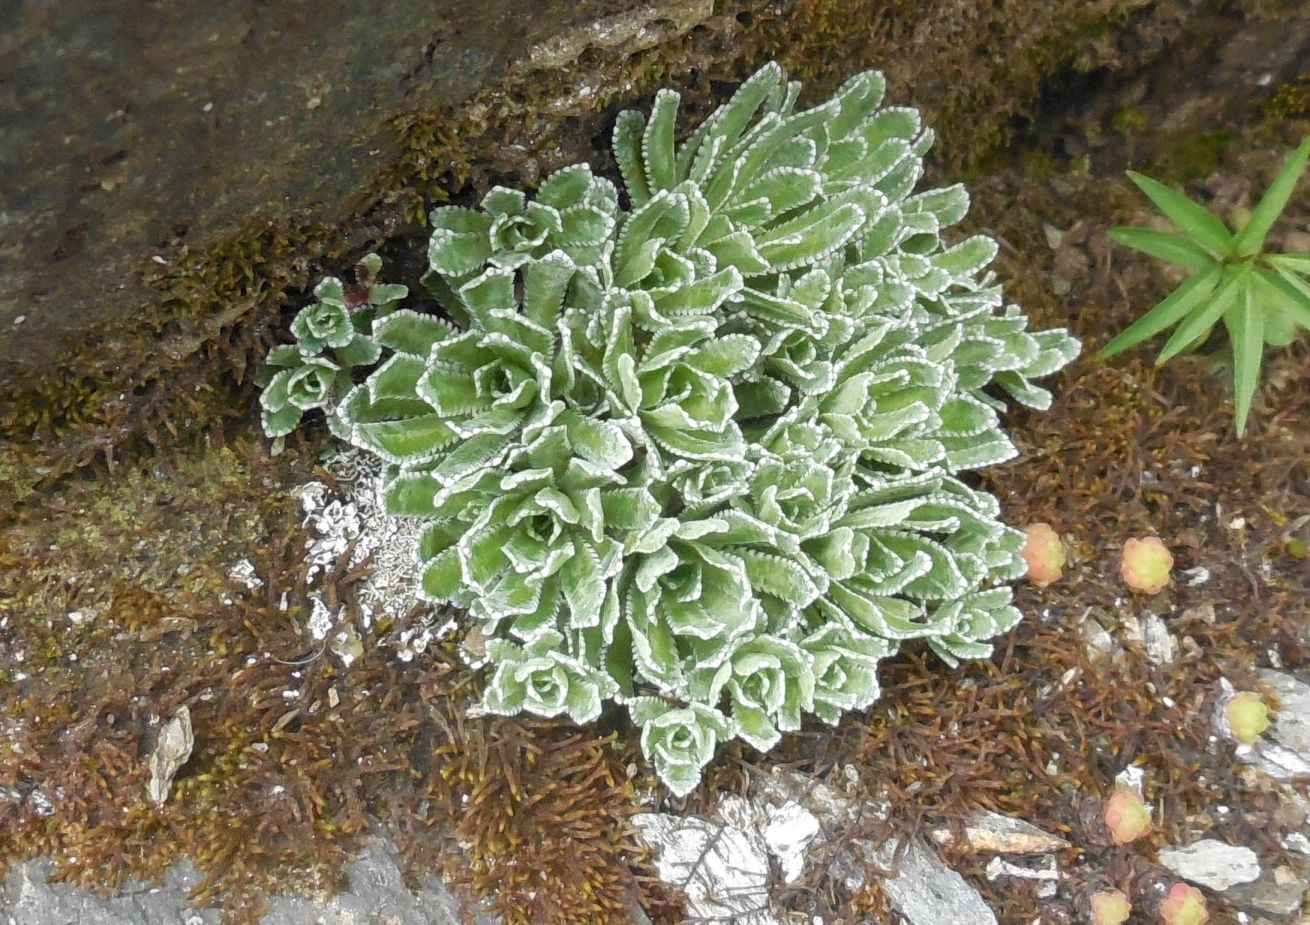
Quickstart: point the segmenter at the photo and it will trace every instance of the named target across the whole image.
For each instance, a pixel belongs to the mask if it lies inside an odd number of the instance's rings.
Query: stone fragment
[[[1003,877],[1040,881],[1037,892],[1038,898],[1050,898],[1056,895],[1060,878],[1058,863],[1053,856],[1043,858],[1041,867],[1031,867],[1014,864],[995,856],[988,864],[985,870],[988,880],[995,881]]]
[[[803,869],[806,849],[820,830],[819,820],[810,812],[794,802],[789,802],[778,808],[768,807],[766,813],[768,821],[763,834],[768,851],[776,857],[782,870],[784,882],[790,885],[798,879]]]
[[[862,840],[854,842],[831,859],[831,869],[853,893],[864,885],[869,865],[886,875],[878,878],[878,887],[905,925],[996,925],[997,919],[980,895],[963,877],[949,867],[925,841],[914,839],[897,855],[902,843],[893,837],[878,846]],[[884,809],[878,806],[858,806],[835,788],[783,771],[775,771],[772,775],[756,782],[756,787],[765,798],[781,803],[795,801],[814,814],[824,831],[836,832],[860,819],[887,818]]]
[[[1250,848],[1232,845],[1216,839],[1202,839],[1182,848],[1167,849],[1159,852],[1158,859],[1160,863],[1183,879],[1221,893],[1236,885],[1255,881],[1261,876],[1261,868],[1257,855]]]
[[[48,879],[55,873],[55,864],[46,858],[16,863],[0,881],[0,924],[11,925],[218,925],[223,920],[219,908],[196,907],[190,897],[203,879],[191,863],[185,860],[166,871],[159,882],[152,884],[129,880],[120,894],[105,896],[94,889]],[[480,908],[460,902],[436,877],[424,876],[416,890],[405,884],[399,853],[392,841],[370,836],[359,856],[346,865],[343,891],[327,900],[285,895],[272,896],[259,925],[491,925],[499,923]]]
[[[1153,613],[1149,613],[1139,619],[1126,616],[1123,621],[1125,636],[1132,642],[1140,642],[1152,664],[1163,666],[1174,663],[1178,658],[1178,641],[1169,630],[1164,621]]]
[[[1044,854],[1068,848],[1069,844],[1066,840],[1051,834],[1024,820],[989,812],[974,812],[964,819],[962,838],[959,847],[974,853],[993,854]],[[939,847],[955,846],[955,837],[948,826],[930,830],[929,836]]]
[[[656,867],[661,880],[680,889],[687,898],[686,915],[691,921],[719,921],[755,925],[778,925],[770,901],[770,870],[765,839],[759,832],[759,817],[751,803],[734,794],[722,798],[715,818],[654,813],[635,815],[632,821],[654,852]]]
[[[894,872],[879,881],[879,887],[893,908],[908,925],[996,925],[997,919],[976,890],[958,873],[952,869],[923,841],[914,838],[906,847]],[[865,845],[863,849],[866,859],[885,870],[890,870],[898,844],[894,839],[875,849]]]
[[[1225,900],[1235,906],[1275,916],[1290,916],[1300,911],[1310,884],[1296,875],[1290,868],[1281,868],[1275,871],[1266,871],[1254,882],[1236,885],[1223,893]]]
[[[150,779],[147,785],[149,799],[158,806],[163,806],[167,800],[175,774],[190,757],[194,742],[189,708],[184,705],[180,707],[175,715],[160,729],[158,738],[149,757]]]

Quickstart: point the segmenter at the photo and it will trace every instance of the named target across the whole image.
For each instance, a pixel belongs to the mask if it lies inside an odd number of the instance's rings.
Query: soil
[[[1246,436],[1235,437],[1221,342],[1159,369],[1145,347],[1104,363],[1093,352],[1170,289],[1168,271],[1108,243],[1108,226],[1147,220],[1142,200],[1121,177],[1125,166],[1167,176],[1224,209],[1250,202],[1310,123],[1310,81],[1270,86],[1249,108],[1182,122],[1165,146],[1152,128],[1207,96],[1203,83],[1173,82],[1070,75],[1047,80],[1045,96],[969,181],[976,199],[970,222],[1003,242],[997,273],[1039,327],[1069,325],[1086,343],[1085,354],[1052,385],[1058,397],[1050,412],[1009,417],[1023,457],[984,476],[1015,524],[1049,521],[1072,546],[1063,579],[1044,590],[1022,583],[1018,601],[1029,618],[988,659],[952,671],[914,647],[882,668],[883,700],[833,730],[815,723],[764,758],[738,746],[722,750],[703,787],[679,808],[707,808],[716,790],[744,789],[752,768],[779,762],[824,780],[858,769],[862,797],[891,804],[888,829],[901,833],[984,809],[1022,816],[1072,843],[1060,862],[1073,878],[1053,900],[1014,880],[988,881],[976,857],[950,855],[1007,924],[1083,921],[1088,891],[1115,885],[1142,907],[1159,899],[1168,880],[1152,861],[1159,847],[1208,835],[1255,847],[1266,863],[1305,867],[1278,840],[1305,823],[1288,791],[1251,771],[1211,732],[1210,713],[1221,677],[1253,690],[1256,667],[1307,668],[1310,645],[1310,344],[1270,352]],[[206,875],[197,899],[223,901],[232,922],[254,921],[269,889],[329,891],[371,827],[390,830],[413,871],[440,870],[511,923],[617,922],[636,904],[658,922],[677,922],[678,901],[655,881],[626,819],[650,797],[678,806],[656,787],[627,727],[611,719],[591,727],[467,716],[479,678],[460,665],[450,640],[405,663],[392,654],[407,621],[382,626],[349,669],[305,641],[303,537],[295,492],[330,439],[313,430],[273,456],[251,412],[186,441],[188,450],[84,468],[16,511],[0,538],[0,862],[39,853],[53,855],[64,878],[112,890],[126,875],[153,876],[184,854]],[[841,923],[882,919],[876,884],[854,897],[821,880],[825,853],[841,849],[838,837],[814,853],[809,878],[778,897],[779,905]],[[1097,821],[1097,807],[1126,765],[1142,766],[1155,829],[1133,846],[1114,847]],[[147,801],[148,756],[161,726],[184,705],[190,709],[196,746],[162,809]],[[1133,595],[1118,577],[1118,550],[1128,537],[1159,535],[1176,556],[1175,583],[1158,596]],[[1122,640],[1126,620],[1160,614],[1181,648],[1176,663],[1156,666],[1138,643],[1100,660],[1087,650],[1081,631],[1094,620]],[[1310,229],[1310,184],[1304,185],[1278,228],[1284,243],[1302,248]],[[357,576],[342,567],[332,576],[330,605],[350,605]],[[230,569],[247,558],[263,584],[251,589]],[[1212,902],[1215,925],[1236,921],[1237,910]],[[414,236],[390,243],[398,256],[422,241]],[[254,409],[249,384],[236,391]]]

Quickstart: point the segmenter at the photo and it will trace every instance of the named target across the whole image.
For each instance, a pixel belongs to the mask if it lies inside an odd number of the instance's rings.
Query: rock
[[[183,705],[171,719],[160,729],[157,741],[149,757],[150,779],[146,787],[150,800],[158,806],[163,806],[167,800],[175,774],[190,757],[194,741],[189,708]]]
[[[1025,821],[989,812],[975,812],[964,819],[962,843],[959,847],[975,853],[1010,854],[1044,854],[1070,847],[1068,842]],[[939,827],[930,831],[929,835],[936,844],[943,847],[951,847],[955,842],[955,838],[949,827]]]
[[[806,849],[820,830],[819,821],[814,815],[795,802],[789,802],[778,808],[767,807],[766,814],[769,820],[763,832],[765,843],[770,853],[778,859],[785,883],[790,884],[798,879],[803,869]]]
[[[992,859],[986,867],[987,879],[994,881],[1002,877],[1041,881],[1037,894],[1039,898],[1050,898],[1056,895],[1060,878],[1058,863],[1053,856],[1044,857],[1042,867],[1030,867],[1013,864],[998,857]]]
[[[893,908],[908,925],[996,925],[997,919],[976,890],[959,874],[948,866],[925,842],[915,839],[908,844],[894,873],[879,881],[879,887]],[[898,844],[894,839],[875,849],[864,848],[865,859],[886,870],[890,870]]]
[[[1111,633],[1096,619],[1089,618],[1079,625],[1079,632],[1083,640],[1084,648],[1090,660],[1096,662],[1118,653],[1120,649]]]
[[[1140,796],[1144,794],[1143,787],[1145,776],[1145,770],[1139,765],[1133,764],[1125,767],[1115,778],[1116,784],[1129,790]]]
[[[770,901],[770,870],[765,839],[760,832],[761,815],[751,803],[736,795],[723,796],[714,818],[653,813],[634,815],[632,822],[652,849],[660,879],[684,892],[687,900],[686,915],[691,920],[735,922],[744,925],[778,925]]]
[[[1178,656],[1178,643],[1161,618],[1154,614],[1146,614],[1141,621],[1142,641],[1150,660],[1157,665],[1168,665],[1176,661]]]
[[[118,28],[136,9],[128,0],[72,0],[7,6],[0,44],[0,148],[5,154],[5,190],[0,199],[0,244],[8,297],[0,303],[0,381],[10,372],[39,376],[101,323],[134,324],[146,304],[167,301],[145,277],[143,262],[169,280],[190,255],[219,260],[235,234],[250,238],[280,222],[333,224],[349,218],[386,168],[398,162],[400,143],[388,121],[411,110],[419,97],[429,110],[462,104],[512,71],[548,79],[561,56],[573,63],[595,48],[617,62],[644,47],[677,39],[712,15],[710,0],[582,5],[566,0],[491,0],[471,6],[458,0],[402,0],[380,12],[357,4],[319,5],[309,16],[297,0],[278,0],[221,14],[204,2],[170,3],[158,8],[140,28]],[[226,324],[238,306],[221,306]],[[581,75],[559,92],[579,89]]]
[[[1310,885],[1285,866],[1274,871],[1267,871],[1256,881],[1235,886],[1222,893],[1226,900],[1236,906],[1276,916],[1289,916],[1299,912]]]
[[[897,860],[900,840],[893,838],[878,845],[858,840],[831,859],[830,868],[833,875],[842,878],[847,889],[855,892],[865,883],[868,865],[886,874],[878,879],[878,886],[893,909],[907,925],[997,925],[996,917],[977,891],[960,875],[949,867],[925,841],[915,839],[908,843]],[[755,781],[756,788],[764,797],[780,803],[796,802],[812,813],[825,831],[835,832],[855,822],[857,817],[886,819],[884,807],[856,806],[835,788],[777,769],[771,776]]]
[[[0,884],[0,923],[7,925],[199,925],[220,925],[219,909],[195,907],[188,899],[189,892],[200,884],[202,878],[188,861],[168,869],[159,885],[130,881],[118,896],[103,897],[93,890],[64,883],[47,882],[55,867],[49,860],[34,860],[15,865]],[[438,879],[426,877],[417,892],[404,885],[398,854],[389,840],[372,838],[362,853],[346,867],[346,890],[329,900],[282,896],[272,897],[260,925],[439,925],[496,925],[498,920],[459,901]]]
[[[1253,747],[1238,749],[1238,756],[1271,777],[1285,781],[1297,776],[1310,775],[1310,686],[1283,672],[1266,669],[1259,672],[1259,679],[1271,689],[1280,703],[1270,727]]]
[[[1202,839],[1185,847],[1159,851],[1158,861],[1183,879],[1218,892],[1223,892],[1236,885],[1254,882],[1261,876],[1261,868],[1257,855],[1250,848],[1231,845],[1215,839]]]

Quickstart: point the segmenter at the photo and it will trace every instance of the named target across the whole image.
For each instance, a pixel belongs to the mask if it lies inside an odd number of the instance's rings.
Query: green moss
[[[1267,121],[1275,124],[1291,119],[1303,119],[1310,118],[1310,76],[1303,76],[1297,80],[1283,85],[1261,104],[1262,111]]]
[[[1233,135],[1225,130],[1202,133],[1157,146],[1161,152],[1150,167],[1151,175],[1167,182],[1181,183],[1209,176],[1219,168],[1226,152],[1234,141]]]
[[[1140,107],[1130,104],[1126,104],[1118,109],[1112,116],[1110,122],[1111,128],[1116,132],[1128,136],[1135,135],[1149,126],[1150,120]]]

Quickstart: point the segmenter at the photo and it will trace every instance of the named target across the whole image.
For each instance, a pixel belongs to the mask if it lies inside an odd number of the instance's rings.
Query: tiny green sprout
[[[1065,563],[1067,554],[1065,546],[1060,536],[1048,523],[1034,523],[1025,529],[1026,539],[1023,554],[1028,570],[1027,576],[1030,582],[1039,588],[1043,588],[1062,578],[1062,567]]]
[[[1230,697],[1225,707],[1225,717],[1233,738],[1242,744],[1253,745],[1270,725],[1268,706],[1259,694],[1251,691],[1241,691]]]
[[[1186,268],[1192,275],[1171,294],[1108,343],[1100,355],[1110,357],[1172,327],[1176,327],[1158,356],[1158,365],[1202,343],[1216,323],[1222,321],[1230,335],[1235,392],[1236,432],[1243,433],[1259,376],[1264,344],[1283,347],[1292,341],[1298,327],[1310,330],[1310,254],[1265,252],[1266,237],[1290,199],[1310,158],[1310,138],[1293,152],[1250,215],[1232,230],[1210,211],[1176,191],[1148,177],[1129,171],[1129,177],[1179,230],[1173,233],[1138,227],[1117,227],[1110,232],[1113,241]]]
[[[1132,907],[1126,895],[1118,890],[1111,889],[1095,893],[1090,899],[1092,925],[1121,925],[1127,920],[1131,913]]]
[[[1209,916],[1206,901],[1200,890],[1182,882],[1173,884],[1159,907],[1160,917],[1166,925],[1205,925],[1209,920]]]
[[[1162,541],[1155,536],[1141,539],[1133,538],[1126,541],[1123,547],[1121,562],[1121,577],[1132,589],[1148,594],[1156,594],[1169,584],[1173,557]]]
[[[1122,786],[1117,788],[1104,805],[1103,818],[1115,844],[1122,845],[1127,844],[1149,833],[1151,829],[1151,822],[1149,810],[1141,796],[1132,790]]]

